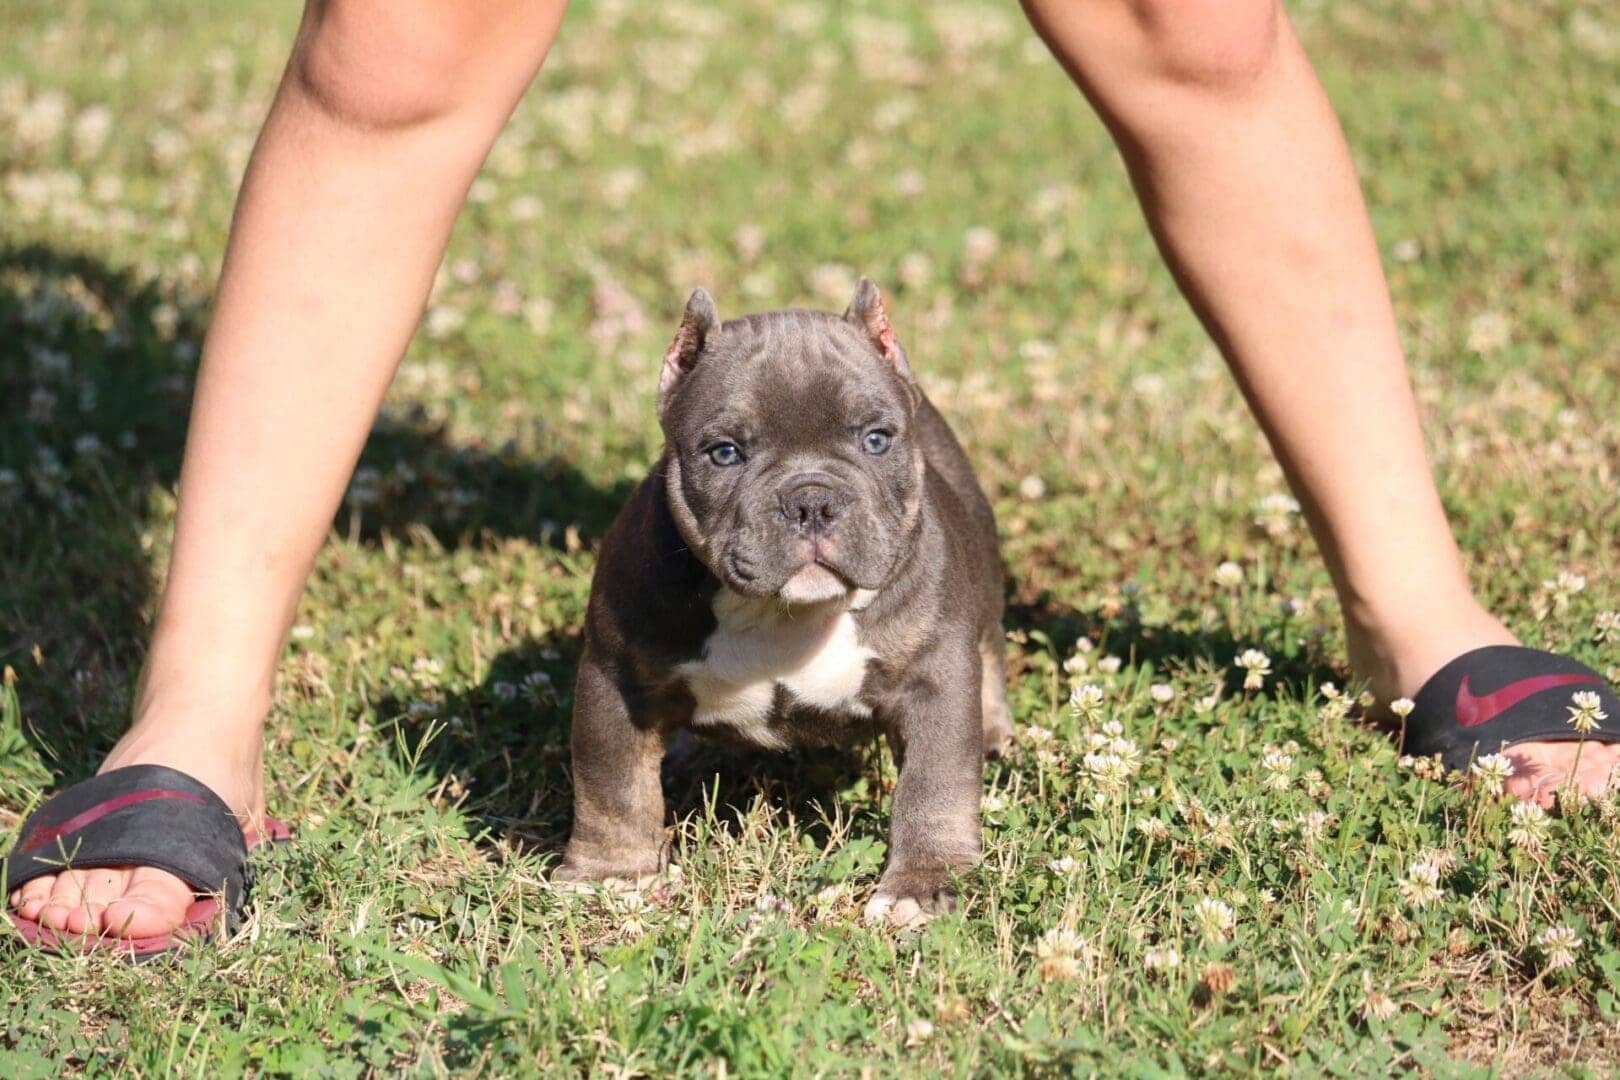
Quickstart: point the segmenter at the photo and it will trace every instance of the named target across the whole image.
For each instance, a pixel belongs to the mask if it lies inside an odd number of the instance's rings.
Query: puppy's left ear
[[[658,394],[660,414],[669,394],[681,377],[691,370],[698,361],[708,337],[721,324],[714,301],[708,292],[700,287],[694,290],[687,301],[679,327],[663,358]]]
[[[899,375],[909,384],[914,381],[908,361],[890,325],[880,291],[870,279],[863,276],[859,281],[854,297],[842,317],[862,331],[875,348],[889,361]]]

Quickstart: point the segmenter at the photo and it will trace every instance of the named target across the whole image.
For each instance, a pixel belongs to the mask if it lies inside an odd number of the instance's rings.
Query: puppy
[[[1011,735],[1003,661],[1003,579],[993,514],[955,437],[918,386],[874,285],[863,277],[845,314],[777,310],[722,322],[705,290],[694,291],[663,361],[657,402],[666,448],[604,538],[588,608],[573,718],[574,823],[558,881],[641,880],[661,870],[666,858],[660,763],[668,739],[677,732],[768,748],[838,744],[882,730],[898,762],[887,862],[865,917],[901,924],[955,908],[949,876],[979,858],[982,762]]]

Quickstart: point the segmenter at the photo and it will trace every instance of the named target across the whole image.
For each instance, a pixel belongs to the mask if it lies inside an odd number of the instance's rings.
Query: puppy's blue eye
[[[708,456],[713,463],[719,466],[730,466],[740,463],[742,459],[741,452],[735,444],[727,442],[718,444],[707,451]]]
[[[876,455],[884,453],[890,447],[891,437],[886,431],[874,430],[867,433],[863,439],[863,446],[866,452]]]

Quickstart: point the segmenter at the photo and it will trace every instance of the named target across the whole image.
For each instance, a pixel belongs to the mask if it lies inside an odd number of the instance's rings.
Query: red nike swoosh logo
[[[1455,706],[1459,726],[1467,728],[1484,724],[1512,706],[1537,693],[1562,686],[1578,684],[1604,683],[1600,677],[1583,674],[1551,674],[1521,679],[1490,693],[1476,696],[1470,691],[1469,678],[1466,674],[1459,684]]]
[[[17,855],[26,855],[61,837],[74,833],[110,814],[128,806],[153,799],[174,798],[201,804],[206,804],[202,798],[186,793],[163,789],[136,792],[112,798],[94,806],[54,826],[36,829],[18,848]]]

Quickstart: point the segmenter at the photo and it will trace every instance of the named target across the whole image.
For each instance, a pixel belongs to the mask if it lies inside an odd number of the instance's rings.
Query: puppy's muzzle
[[[851,494],[818,476],[797,478],[778,494],[778,505],[788,526],[805,538],[816,538],[828,536],[854,500]]]

